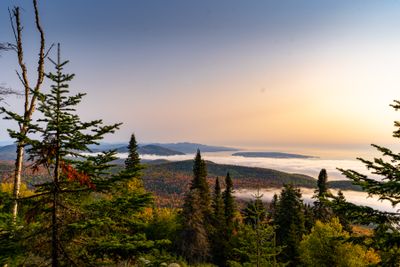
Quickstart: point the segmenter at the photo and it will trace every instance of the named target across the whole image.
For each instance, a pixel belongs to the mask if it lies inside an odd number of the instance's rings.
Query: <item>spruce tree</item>
[[[244,217],[244,221],[245,223],[254,227],[260,222],[265,220],[267,212],[261,199],[263,195],[259,193],[259,189],[256,195],[254,195],[254,200],[250,200],[245,207],[242,212]]]
[[[78,215],[70,212],[77,211],[76,205],[79,197],[83,192],[95,190],[97,181],[103,181],[102,175],[107,167],[107,162],[115,159],[112,152],[107,152],[96,157],[91,156],[85,157],[81,153],[90,151],[88,146],[97,143],[105,134],[114,132],[121,124],[116,124],[103,127],[101,119],[83,123],[75,111],[75,106],[79,104],[84,94],[69,96],[69,83],[73,78],[74,74],[64,74],[63,69],[69,61],[61,61],[60,44],[58,47],[57,60],[50,60],[55,67],[56,72],[45,74],[52,83],[50,93],[46,94],[38,94],[39,103],[38,110],[44,117],[30,127],[35,130],[36,134],[41,136],[41,140],[27,140],[31,147],[29,151],[30,159],[33,163],[34,168],[47,168],[52,180],[41,184],[36,187],[38,205],[44,206],[49,205],[50,209],[51,249],[51,262],[52,266],[76,264],[68,255],[68,249],[65,244],[67,236],[61,234],[72,221]]]
[[[321,170],[318,177],[317,184],[318,190],[317,188],[316,193],[317,197],[321,197],[325,196],[328,191],[327,182],[328,178],[327,174],[326,169],[321,169]]]
[[[380,177],[369,177],[356,171],[349,169],[339,169],[343,174],[353,182],[353,184],[361,186],[363,190],[370,195],[374,195],[383,200],[388,200],[395,208],[400,202],[400,154],[393,151],[389,148],[374,144],[370,145],[375,148],[383,156],[372,160],[367,160],[362,158],[358,158],[374,175]],[[392,249],[395,248],[400,248],[400,216],[396,213],[383,212],[372,209],[368,207],[354,207],[350,209],[349,205],[347,215],[351,212],[356,216],[352,216],[357,223],[364,220],[375,224],[375,238],[381,249],[385,251],[383,260],[382,261],[388,265],[392,262],[400,262],[400,249]],[[393,132],[393,137],[400,138],[400,122],[395,120],[394,125],[396,129]],[[391,105],[397,112],[400,108],[400,101],[396,100]]]
[[[145,168],[140,162],[140,158],[137,150],[138,147],[135,136],[132,132],[128,146],[128,155],[125,161],[125,169],[120,173],[120,177],[123,177],[127,181],[124,186],[133,190],[138,190],[144,192],[144,186],[143,182],[141,178],[141,170]]]
[[[182,229],[179,247],[182,255],[191,263],[198,263],[206,261],[209,257],[210,249],[210,245],[209,240],[211,224],[210,207],[210,196],[208,184],[206,179],[207,175],[206,165],[204,161],[201,157],[200,151],[198,150],[194,160],[193,171],[193,179],[191,183],[189,191],[186,195],[182,213]]]
[[[277,262],[277,255],[281,252],[281,248],[276,246],[275,232],[273,226],[268,224],[266,220],[266,210],[261,200],[263,196],[258,190],[254,197],[254,199],[249,202],[243,212],[245,224],[240,225],[237,237],[233,238],[233,257],[242,262],[252,264],[249,266],[283,266]]]
[[[208,216],[210,211],[210,203],[211,205],[210,192],[209,187],[206,179],[207,177],[207,170],[205,161],[201,158],[201,155],[200,150],[197,150],[193,165],[193,179],[190,186],[190,190],[192,190],[197,189],[200,195],[200,203],[202,211],[202,212]]]
[[[313,211],[315,219],[317,219],[323,222],[327,222],[331,220],[332,216],[332,212],[330,208],[329,207],[329,201],[328,197],[332,196],[331,195],[328,190],[327,181],[328,181],[328,177],[327,173],[325,169],[321,169],[321,170],[318,177],[317,184],[317,190],[316,188],[313,198],[317,200],[314,203]],[[305,210],[308,211],[308,209]]]
[[[183,257],[190,263],[192,264],[205,262],[209,258],[210,246],[208,232],[206,226],[204,214],[202,211],[201,200],[201,195],[198,189],[192,189],[186,197],[182,213],[182,229],[180,239],[180,245],[179,247]]]
[[[217,176],[215,183],[214,193],[212,205],[213,211],[213,219],[216,224],[220,225],[225,223],[224,209],[224,205],[222,196],[221,189],[219,181],[219,179]]]
[[[235,202],[233,194],[233,182],[230,176],[229,172],[228,172],[225,179],[225,189],[223,193],[224,207],[224,209],[226,224],[227,229],[233,230],[235,213]]]
[[[226,228],[226,222],[225,218],[224,205],[218,176],[216,179],[213,198],[212,205],[212,228],[210,238],[211,247],[211,251],[214,263],[219,266],[226,266],[226,244],[224,232]]]
[[[276,207],[275,217],[273,218],[276,229],[276,238],[278,246],[285,246],[280,257],[284,261],[288,261],[290,266],[295,266],[295,263],[298,262],[299,253],[298,248],[300,242],[303,234],[305,234],[305,222],[303,210],[303,203],[301,196],[300,190],[291,184],[286,184],[282,190]]]
[[[144,167],[140,164],[140,159],[139,155],[137,151],[138,147],[135,136],[132,132],[129,143],[128,148],[128,155],[125,161],[125,170],[132,173],[136,173]]]

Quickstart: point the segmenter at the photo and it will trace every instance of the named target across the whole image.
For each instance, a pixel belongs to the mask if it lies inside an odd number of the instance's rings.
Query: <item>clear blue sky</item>
[[[399,95],[400,77],[400,1],[309,1],[205,0],[191,1],[185,0],[101,1],[97,0],[39,1],[40,11],[48,45],[53,42],[61,42],[64,56],[71,61],[68,69],[77,75],[72,85],[73,92],[87,92],[88,95],[78,110],[84,119],[102,118],[107,122],[124,122],[124,127],[108,141],[126,141],[133,130],[140,141],[191,141],[214,144],[239,145],[298,144],[358,144],[376,142],[390,142],[393,121],[397,116],[387,105]],[[37,50],[37,35],[33,27],[32,4],[30,0],[18,1],[1,0],[0,5],[0,41],[12,41],[7,8],[17,4],[23,8],[24,37],[28,63],[33,67]],[[19,87],[15,73],[16,59],[14,54],[8,53],[0,56],[0,82],[15,88]],[[5,128],[16,126],[2,120],[0,124],[0,140],[8,139]],[[21,99],[8,99],[9,105],[14,108],[21,106]]]

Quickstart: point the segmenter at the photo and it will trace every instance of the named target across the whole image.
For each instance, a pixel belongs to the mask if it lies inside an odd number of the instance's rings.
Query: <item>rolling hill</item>
[[[165,156],[180,155],[184,155],[185,153],[173,150],[163,147],[155,145],[142,145],[144,146],[139,146],[137,151],[138,151],[139,154],[143,155],[145,154]],[[126,147],[119,147],[121,148],[117,148],[117,152],[124,153],[128,152],[128,148]]]
[[[287,173],[271,169],[221,164],[217,164],[207,160],[208,182],[211,188],[213,188],[216,177],[219,177],[222,185],[227,172],[229,172],[233,180],[235,189],[254,189],[258,187],[263,188],[280,188],[286,183],[291,183],[300,187],[311,188],[316,188],[317,184],[317,180],[307,175]],[[175,162],[150,162],[146,163],[146,167],[143,172],[143,179],[146,189],[156,194],[165,203],[174,202],[170,205],[179,205],[188,189],[192,178],[192,173],[193,161],[190,160]],[[350,181],[335,181],[328,182],[328,186],[332,188],[348,190],[360,190],[360,188],[353,186]]]

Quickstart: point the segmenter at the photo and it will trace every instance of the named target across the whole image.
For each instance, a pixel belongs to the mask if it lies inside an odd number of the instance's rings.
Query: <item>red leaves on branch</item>
[[[73,166],[64,162],[62,162],[61,165],[61,170],[63,175],[65,175],[68,181],[76,181],[80,183],[80,185],[85,185],[90,188],[95,190],[95,186],[88,175],[82,172],[77,171]]]

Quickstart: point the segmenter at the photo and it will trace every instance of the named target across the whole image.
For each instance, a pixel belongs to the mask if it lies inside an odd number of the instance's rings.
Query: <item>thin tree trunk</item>
[[[35,107],[37,96],[44,79],[44,60],[46,56],[45,51],[45,41],[44,32],[41,25],[37,4],[37,0],[33,0],[33,4],[35,16],[35,24],[40,36],[40,46],[38,63],[37,68],[37,78],[35,87],[31,88],[28,77],[28,70],[24,60],[24,54],[22,38],[22,30],[23,28],[21,23],[19,7],[15,7],[10,15],[11,26],[13,31],[16,44],[15,43],[15,48],[18,58],[18,63],[22,72],[17,74],[24,88],[24,114],[23,116],[24,120],[20,124],[20,135],[25,138],[29,128],[29,123],[31,120]],[[15,223],[18,215],[18,202],[20,195],[20,191],[24,152],[25,142],[21,137],[17,142],[17,156],[15,165],[13,195],[12,216]],[[34,94],[30,93],[32,89],[35,93]]]
[[[58,267],[59,264],[58,259],[58,250],[59,246],[58,233],[57,212],[58,208],[58,201],[60,176],[61,158],[60,151],[61,147],[60,132],[60,108],[61,108],[60,104],[61,100],[60,92],[58,89],[57,94],[57,113],[56,122],[57,126],[56,135],[56,156],[54,170],[54,177],[53,200],[52,225],[52,267]],[[58,44],[57,55],[57,65],[61,66],[60,44]],[[57,88],[60,89],[61,85],[60,81],[62,80],[60,69],[57,69],[58,78],[57,81]]]
[[[56,181],[54,181],[53,201],[52,218],[52,267],[57,267],[59,266],[58,259],[58,232],[57,215],[57,211],[58,191]]]
[[[18,211],[18,201],[20,194],[21,177],[23,165],[24,147],[24,145],[21,141],[17,146],[17,157],[15,163],[14,181],[13,192],[14,199],[13,200],[12,210],[12,214],[14,222],[15,222],[17,217]]]

